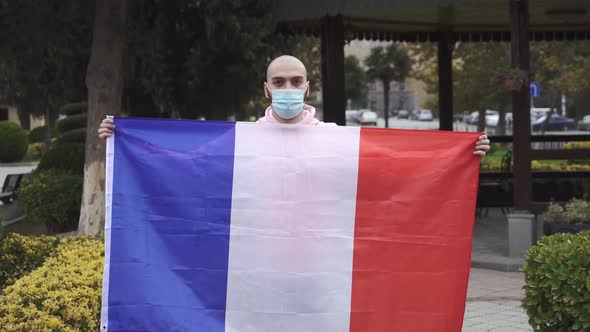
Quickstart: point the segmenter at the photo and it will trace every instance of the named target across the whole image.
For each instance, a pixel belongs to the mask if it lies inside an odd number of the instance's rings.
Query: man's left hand
[[[481,136],[480,136],[476,144],[474,153],[472,154],[479,156],[483,158],[490,149],[490,141],[485,133]]]

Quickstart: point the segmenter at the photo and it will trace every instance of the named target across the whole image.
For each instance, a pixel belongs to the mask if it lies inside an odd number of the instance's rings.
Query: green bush
[[[56,144],[50,149],[45,154],[40,161],[38,168],[40,170],[58,170],[73,174],[83,175],[85,156],[85,145],[81,143],[62,143],[60,144]]]
[[[583,232],[578,234],[556,234],[544,238],[528,250],[523,270],[525,274],[525,297],[523,304],[529,318],[529,322],[535,331],[567,332],[572,331],[590,331],[590,232]]]
[[[14,162],[22,160],[27,151],[28,140],[26,131],[16,123],[5,121],[0,121],[0,162]]]
[[[69,116],[57,122],[56,126],[59,133],[62,134],[68,131],[81,128],[86,128],[87,115],[84,113],[82,114],[78,114]]]
[[[61,135],[57,140],[58,144],[70,142],[79,143],[85,144],[86,138],[86,129],[84,128],[77,128],[79,129],[74,129],[66,132]]]
[[[38,143],[32,143],[28,145],[28,147],[26,155],[24,159],[28,161],[38,160],[46,153],[47,149],[47,147],[45,143],[41,142],[36,142]]]
[[[28,135],[29,141],[29,143],[45,142],[46,138],[46,136],[47,126],[40,126],[42,127],[37,127],[31,130]],[[56,136],[57,136],[57,129],[52,127],[51,132],[51,136],[52,138]]]
[[[78,102],[80,103],[73,103],[67,104],[61,107],[60,110],[60,114],[66,115],[70,116],[71,115],[79,114],[88,112],[87,111],[87,103],[83,102]]]
[[[555,202],[551,202],[548,207],[546,212],[544,214],[544,218],[545,222],[554,223],[582,224],[586,224],[590,222],[590,201],[584,200],[585,199],[572,198],[563,206],[560,204]]]
[[[31,271],[41,266],[45,260],[55,249],[59,241],[57,238],[45,236],[33,237],[24,236],[14,233],[5,236],[0,242],[0,295],[2,289],[12,284],[17,280]]]
[[[52,171],[36,171],[32,174],[24,178],[19,189],[19,199],[27,215],[28,222],[45,224],[48,230],[52,233],[56,233],[70,231],[76,229],[78,224],[81,202],[83,181],[82,176],[66,174],[54,170]]]
[[[45,331],[50,332],[58,331],[63,332],[99,331],[100,319],[102,276],[104,249],[102,242],[88,237],[79,236],[62,240],[58,246],[54,255],[46,259],[45,263],[39,268],[17,281],[13,285],[6,288],[4,296],[0,298],[0,324],[2,331],[13,332]]]

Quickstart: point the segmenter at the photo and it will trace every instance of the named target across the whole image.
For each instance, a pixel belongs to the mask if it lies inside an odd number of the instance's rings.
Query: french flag
[[[417,331],[460,332],[465,306],[480,159],[472,155],[479,133],[466,133],[368,128],[191,121],[187,120],[124,118],[114,118],[117,130],[107,142],[105,256],[101,321],[101,330],[113,332],[146,331],[228,331],[407,332]]]

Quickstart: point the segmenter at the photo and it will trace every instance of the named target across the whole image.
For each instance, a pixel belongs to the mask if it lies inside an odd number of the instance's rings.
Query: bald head
[[[273,76],[278,73],[282,73],[286,71],[296,73],[303,76],[304,80],[307,80],[307,72],[304,64],[300,60],[293,56],[287,55],[282,55],[272,60],[268,66],[267,71],[267,81],[270,82]]]
[[[307,97],[309,94],[309,83],[307,80],[307,72],[304,64],[298,58],[288,55],[284,55],[276,58],[270,63],[267,69],[267,76],[265,84],[265,95],[269,98],[271,94],[270,91],[277,89],[305,89]]]

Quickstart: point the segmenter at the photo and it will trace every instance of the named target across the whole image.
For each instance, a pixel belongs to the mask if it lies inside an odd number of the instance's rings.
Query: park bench
[[[16,200],[17,191],[23,178],[27,174],[10,174],[6,176],[2,189],[2,193],[0,193],[0,200],[3,204],[7,205],[12,203]]]

